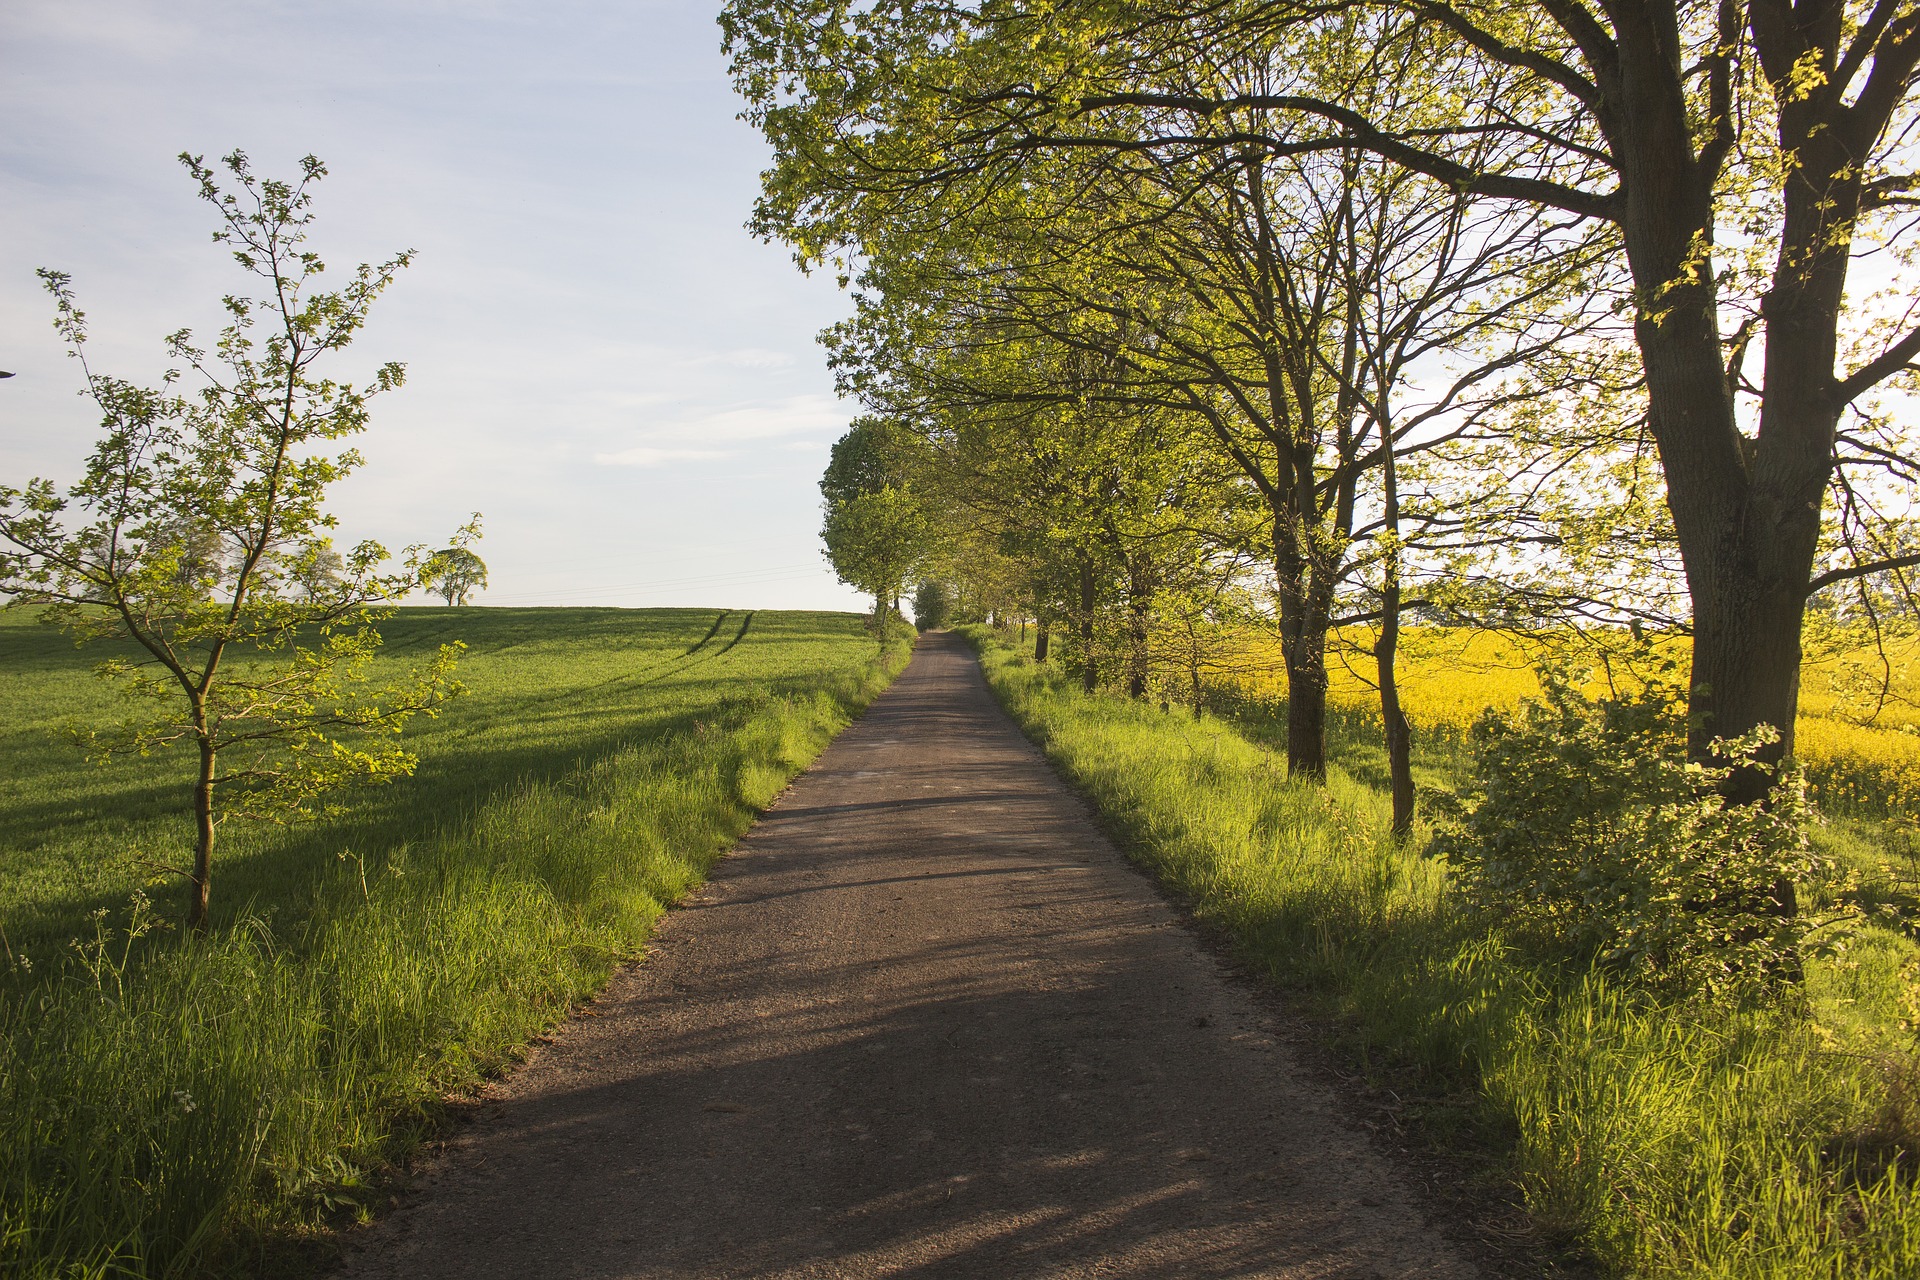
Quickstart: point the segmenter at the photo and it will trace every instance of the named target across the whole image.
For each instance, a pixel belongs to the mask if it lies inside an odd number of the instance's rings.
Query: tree
[[[900,592],[924,554],[931,524],[926,510],[911,483],[908,458],[909,436],[898,423],[871,416],[857,419],[834,446],[820,485],[826,508],[821,536],[840,581],[875,595],[874,626],[884,632],[889,612],[897,609]]]
[[[1327,642],[1367,541],[1399,518],[1393,503],[1370,504],[1396,458],[1444,447],[1515,394],[1507,373],[1575,338],[1585,319],[1562,308],[1595,250],[1547,220],[1494,207],[1436,181],[1379,165],[1361,150],[1156,156],[1151,148],[1089,162],[1064,149],[1027,156],[1014,189],[958,181],[899,210],[900,170],[825,170],[820,149],[796,144],[771,181],[760,225],[815,253],[818,235],[859,255],[859,317],[836,352],[839,368],[891,367],[895,383],[927,382],[940,352],[1055,346],[1075,353],[1072,360],[1027,359],[1006,395],[1029,405],[1049,397],[1101,405],[1100,419],[1119,424],[1153,415],[1186,417],[1222,467],[1235,472],[1261,502],[1288,683],[1288,760],[1291,771],[1316,778],[1326,771]],[[1412,799],[1404,733],[1392,742],[1404,826]],[[1331,75],[1369,51],[1351,39],[1326,42]],[[1408,395],[1409,370],[1440,362],[1442,375],[1425,396]],[[1154,595],[1137,559],[1124,567],[1128,599],[1141,603]],[[1393,98],[1409,88],[1384,76],[1370,97]],[[1216,65],[1217,75],[1258,78],[1262,67]],[[800,107],[768,107],[765,120],[792,121]],[[1129,651],[1137,655],[1144,614],[1136,610]],[[1525,394],[1558,389],[1542,374]],[[1138,452],[1122,426],[1119,452]],[[1391,638],[1380,653],[1391,671]]]
[[[917,586],[913,601],[915,626],[921,630],[940,629],[946,625],[951,605],[950,590],[944,582],[933,578],[925,578]]]
[[[433,554],[426,564],[422,579],[424,587],[446,599],[447,606],[466,605],[470,594],[487,587],[487,569],[483,560],[470,549],[470,543],[480,538],[480,513],[475,512],[468,524],[459,531],[452,545]]]
[[[932,207],[953,194],[1015,189],[1037,154],[1282,156],[1357,148],[1466,193],[1563,216],[1613,238],[1637,348],[1691,604],[1690,750],[1697,761],[1763,723],[1780,732],[1761,764],[1791,753],[1805,606],[1815,590],[1920,560],[1875,553],[1898,539],[1836,536],[1822,518],[1828,499],[1871,479],[1910,476],[1917,449],[1898,419],[1873,403],[1878,388],[1911,389],[1920,352],[1920,313],[1911,301],[1920,110],[1920,11],[1897,0],[1654,0],[1629,6],[1569,0],[1357,0],[1326,4],[1169,0],[895,7],[735,0],[725,16],[738,82],[783,153],[808,159],[770,176],[768,203],[807,222],[802,250],[829,250],[851,230],[842,196],[855,188],[881,192],[895,217]],[[1380,54],[1356,65],[1346,86],[1318,81],[1323,41],[1339,29],[1359,30]],[[1375,110],[1349,93],[1389,69],[1417,90]],[[1766,770],[1743,768],[1725,774],[1732,799],[1761,800]],[[1871,249],[1880,265],[1871,281],[1852,279],[1853,260]],[[1227,63],[1259,68],[1253,80],[1221,74]]]
[[[909,490],[887,486],[874,491],[858,493],[828,507],[821,535],[840,580],[875,596],[874,625],[883,628],[890,613],[897,610],[900,593],[917,560],[928,529],[926,514]]]
[[[427,554],[415,547],[396,569],[377,542],[361,542],[342,558],[332,547],[325,490],[359,464],[357,452],[327,447],[364,430],[371,398],[402,385],[402,366],[383,364],[365,387],[334,380],[315,366],[349,344],[411,253],[359,269],[336,291],[316,287],[326,265],[306,244],[314,186],[327,170],[307,156],[294,183],[256,177],[244,153],[222,159],[235,188],[225,191],[199,156],[180,157],[222,222],[214,237],[264,289],[262,297],[226,296],[227,323],[210,355],[183,329],[165,340],[174,367],[152,388],[93,371],[86,358],[87,327],[63,273],[39,273],[55,301],[56,327],[77,359],[105,431],[80,480],[61,495],[47,479],[0,491],[0,592],[48,606],[43,616],[84,640],[131,651],[98,664],[138,711],[88,740],[102,758],[188,744],[198,757],[190,796],[196,834],[190,866],[176,869],[190,885],[185,918],[195,931],[207,929],[216,831],[230,817],[297,820],[328,812],[339,788],[407,775],[416,758],[386,737],[463,690],[453,677],[457,643],[384,688],[367,687],[367,670],[380,644],[377,607],[421,585]],[[176,389],[189,372],[199,385],[190,393]]]

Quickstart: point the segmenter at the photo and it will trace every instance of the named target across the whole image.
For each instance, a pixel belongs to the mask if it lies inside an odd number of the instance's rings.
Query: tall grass
[[[1568,970],[1529,956],[1449,895],[1444,866],[1391,839],[1385,797],[1336,767],[1325,788],[1287,781],[1283,762],[1218,720],[1195,721],[1114,697],[1087,697],[979,632],[990,683],[1014,717],[1095,805],[1131,853],[1262,972],[1321,1015],[1356,1060],[1417,1075],[1429,1100],[1464,1092],[1473,1099],[1465,1119],[1444,1105],[1428,1106],[1428,1131],[1444,1142],[1450,1126],[1493,1142],[1540,1226],[1591,1253],[1612,1274],[1761,1280],[1856,1277],[1884,1280],[1920,1275],[1920,1177],[1914,1161],[1914,946],[1894,932],[1866,927],[1846,952],[1812,961],[1806,1008],[1658,1002],[1597,972]]]
[[[320,876],[283,878],[281,899],[254,902],[206,941],[147,933],[148,911],[96,912],[57,974],[16,972],[0,1000],[0,1274],[27,1277],[183,1276],[281,1267],[288,1241],[371,1203],[380,1167],[433,1127],[444,1097],[495,1072],[643,943],[653,923],[904,662],[904,645],[877,656],[855,620],[781,629],[777,616],[730,652],[734,680],[687,676],[672,695],[630,691],[626,733],[616,745],[484,790],[417,839],[381,842],[357,828]],[[614,696],[596,677],[540,703],[572,724]],[[699,628],[712,614],[687,618],[650,657],[691,674]],[[593,668],[590,643],[575,662],[554,669]],[[522,718],[537,714],[524,699],[503,709]]]

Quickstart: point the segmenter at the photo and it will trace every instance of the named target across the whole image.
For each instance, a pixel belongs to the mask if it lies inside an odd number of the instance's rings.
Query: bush
[[[1806,834],[1813,815],[1797,765],[1764,765],[1757,753],[1779,736],[1768,726],[1716,747],[1728,767],[1709,767],[1686,760],[1684,707],[1677,687],[1653,685],[1633,695],[1593,700],[1579,692],[1583,680],[1563,669],[1543,676],[1544,698],[1482,715],[1469,736],[1475,790],[1456,822],[1437,842],[1468,899],[1505,920],[1512,931],[1682,989],[1719,989],[1761,974],[1795,973],[1808,919],[1793,909],[1792,888],[1816,867]],[[1767,770],[1775,779],[1764,804],[1727,804],[1717,789],[1738,766]]]

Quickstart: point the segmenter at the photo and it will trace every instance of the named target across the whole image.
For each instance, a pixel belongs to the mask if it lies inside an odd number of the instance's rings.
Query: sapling
[[[197,932],[207,928],[216,832],[231,817],[291,821],[334,812],[343,788],[408,775],[417,758],[393,739],[409,719],[464,691],[452,673],[461,644],[450,644],[382,688],[368,684],[383,608],[419,586],[432,557],[424,547],[409,548],[397,565],[376,541],[335,551],[325,492],[362,462],[358,452],[335,445],[365,429],[370,399],[402,385],[403,366],[384,363],[364,386],[338,381],[317,366],[353,341],[374,303],[411,259],[411,250],[357,269],[337,290],[317,286],[326,264],[306,244],[314,188],[326,167],[309,155],[292,183],[259,177],[237,149],[221,160],[232,189],[197,155],[179,157],[221,220],[214,238],[254,280],[259,296],[227,295],[225,326],[209,351],[184,328],[164,340],[172,366],[153,387],[96,372],[87,359],[87,325],[64,272],[38,272],[55,302],[55,327],[83,372],[84,391],[101,412],[103,434],[79,480],[61,492],[45,478],[0,492],[0,590],[17,603],[42,604],[44,619],[112,652],[96,669],[121,690],[129,712],[119,723],[82,731],[87,747],[102,759],[184,745],[196,756],[190,800],[195,832],[190,862],[165,868],[188,882],[186,921]]]

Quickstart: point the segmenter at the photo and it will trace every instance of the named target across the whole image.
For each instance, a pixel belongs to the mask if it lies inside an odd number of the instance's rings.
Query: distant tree
[[[184,329],[166,339],[175,367],[153,388],[94,372],[85,358],[86,326],[62,272],[39,273],[55,301],[56,327],[79,362],[105,431],[81,478],[62,495],[44,478],[0,495],[0,594],[49,606],[43,616],[85,641],[108,641],[124,652],[98,665],[137,709],[120,725],[88,735],[95,755],[146,754],[184,741],[198,754],[191,792],[196,834],[191,863],[176,869],[190,885],[185,919],[197,931],[207,927],[216,831],[231,816],[292,820],[331,811],[330,797],[347,784],[380,782],[412,772],[416,757],[396,744],[369,742],[463,691],[452,675],[459,644],[443,645],[431,659],[383,689],[363,686],[379,644],[377,607],[420,586],[429,557],[414,547],[397,569],[379,544],[362,541],[343,557],[332,548],[324,491],[361,461],[352,449],[330,454],[328,445],[364,430],[370,397],[401,385],[402,366],[384,364],[365,388],[316,372],[315,363],[349,344],[410,253],[358,270],[335,292],[315,287],[325,263],[305,245],[313,187],[326,170],[308,156],[295,183],[258,178],[238,150],[222,162],[238,188],[224,191],[199,156],[180,156],[223,224],[215,237],[264,287],[264,297],[226,296],[228,322],[210,356]],[[201,385],[189,394],[175,388],[189,372]]]
[[[926,553],[932,524],[924,503],[912,484],[910,452],[914,438],[899,424],[876,416],[856,419],[835,446],[820,485],[826,508],[821,536],[840,581],[875,595],[874,625],[884,626],[889,611],[896,611],[903,586]]]
[[[937,629],[946,626],[950,611],[950,590],[946,582],[927,578],[918,585],[913,602],[915,625],[922,630]]]
[[[470,543],[480,537],[480,513],[475,512],[468,525],[459,532],[452,545],[433,554],[428,561],[423,576],[423,582],[427,589],[444,598],[448,606],[465,605],[473,592],[485,590],[487,585],[487,568],[483,560],[470,549]]]
[[[301,588],[308,598],[317,598],[337,589],[346,573],[346,561],[329,542],[320,549],[307,569]]]
[[[831,560],[842,582],[875,595],[875,625],[883,625],[889,613],[897,610],[900,593],[918,559],[929,528],[926,514],[910,490],[888,486],[875,491],[855,494],[845,501],[829,506],[821,534]]]

